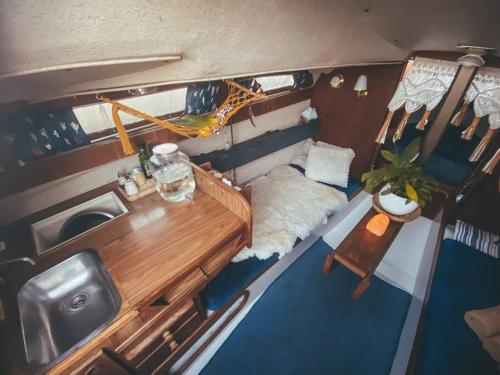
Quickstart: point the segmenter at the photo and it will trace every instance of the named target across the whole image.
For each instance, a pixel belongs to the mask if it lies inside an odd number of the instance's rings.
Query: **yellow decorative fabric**
[[[266,98],[266,94],[256,92],[249,90],[233,81],[225,80],[228,86],[228,95],[222,104],[212,113],[207,116],[184,116],[178,119],[164,120],[154,117],[118,102],[105,98],[99,98],[104,102],[112,105],[112,115],[123,149],[124,154],[128,155],[132,155],[134,151],[119,115],[119,110],[131,115],[148,121],[186,137],[209,136],[219,131],[222,127],[226,126],[230,118],[241,108],[253,101]]]

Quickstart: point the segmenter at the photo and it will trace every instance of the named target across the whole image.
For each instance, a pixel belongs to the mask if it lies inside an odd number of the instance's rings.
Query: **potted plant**
[[[368,189],[372,189],[385,182],[385,184],[380,191],[379,196],[379,202],[381,207],[388,212],[395,215],[406,215],[414,211],[418,206],[424,207],[426,203],[432,199],[431,192],[445,192],[439,186],[436,180],[431,176],[424,174],[421,167],[413,163],[417,157],[420,149],[420,138],[416,138],[406,147],[402,154],[390,152],[386,150],[381,151],[382,157],[390,163],[380,168],[369,171],[362,175],[362,182],[365,182]]]

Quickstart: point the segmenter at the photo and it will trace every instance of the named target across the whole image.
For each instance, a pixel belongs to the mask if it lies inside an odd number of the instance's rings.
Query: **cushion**
[[[455,228],[454,239],[467,245],[475,248],[478,250],[495,258],[500,258],[500,246],[497,244],[500,238],[500,236],[475,227],[459,220],[458,219]]]
[[[300,152],[290,163],[299,166],[304,169],[306,168],[307,157],[310,149],[311,145],[314,145],[316,143],[310,138],[309,138],[303,142]]]
[[[318,182],[337,185],[346,188],[348,184],[350,166],[355,154],[353,150],[349,148],[344,148],[319,142],[318,145],[311,145],[306,164],[306,177]]]

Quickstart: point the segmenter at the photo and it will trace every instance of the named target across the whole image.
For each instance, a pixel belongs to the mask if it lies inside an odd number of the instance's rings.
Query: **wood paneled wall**
[[[477,227],[500,235],[500,167],[497,167],[494,174],[485,176],[479,184],[469,196],[465,197],[463,202],[458,205],[457,210],[453,213],[451,222],[457,219],[464,221]]]
[[[351,176],[359,179],[362,173],[368,169],[372,155],[376,146],[374,140],[386,114],[388,103],[394,93],[400,78],[404,64],[381,65],[337,68],[328,74],[322,74],[314,86],[311,105],[317,109],[322,125],[317,139],[329,143],[344,147],[351,147],[356,154],[351,167]],[[368,96],[358,98],[353,89],[358,77],[363,74],[367,76],[368,86]],[[338,74],[343,74],[345,82],[341,88],[335,89],[330,84],[331,77]]]

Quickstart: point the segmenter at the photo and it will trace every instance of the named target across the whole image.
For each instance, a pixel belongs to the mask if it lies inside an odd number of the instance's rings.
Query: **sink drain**
[[[74,311],[77,310],[81,309],[85,304],[87,300],[88,296],[84,294],[80,294],[73,297],[73,298],[69,304],[69,309]]]

